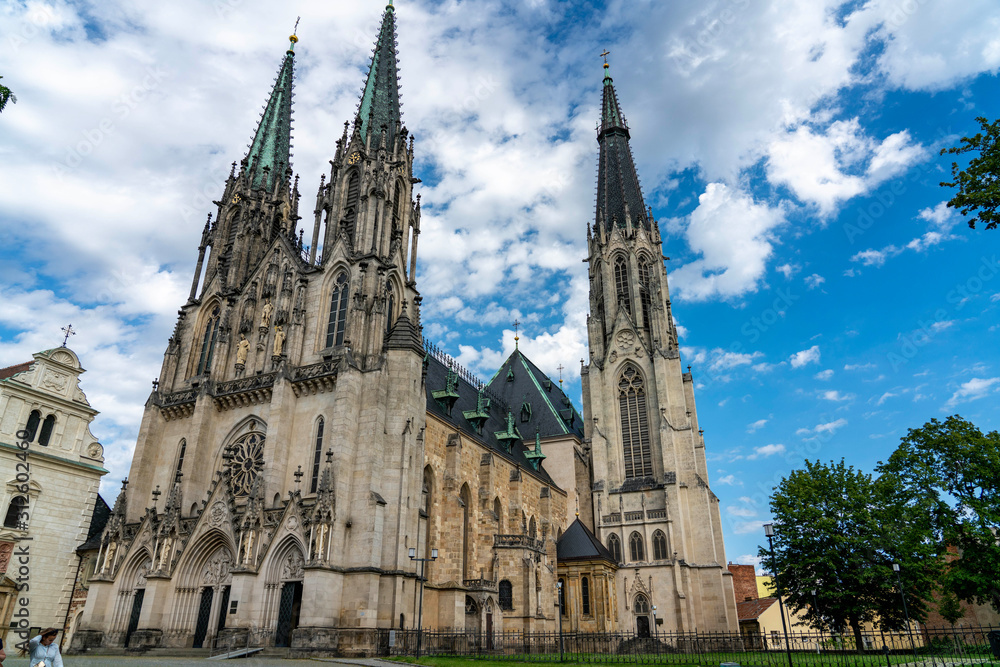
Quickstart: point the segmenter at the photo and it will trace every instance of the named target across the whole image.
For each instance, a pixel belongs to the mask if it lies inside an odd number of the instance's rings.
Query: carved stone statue
[[[247,360],[249,349],[250,351],[250,343],[242,333],[236,349],[236,363],[239,365],[245,365]]]
[[[282,355],[284,342],[285,342],[285,333],[280,325],[275,327],[275,334],[274,341],[273,356],[278,357]]]
[[[173,545],[173,539],[168,537],[164,539],[161,548],[159,561],[157,569],[160,570],[164,570],[169,567],[171,554]]]
[[[265,300],[265,302],[262,308],[262,312],[260,326],[264,328],[269,327],[274,310],[274,306],[270,302],[269,300]]]
[[[114,559],[117,548],[117,543],[111,541],[108,546],[105,554],[105,558],[101,570],[102,573],[106,571],[109,567],[113,567]]]

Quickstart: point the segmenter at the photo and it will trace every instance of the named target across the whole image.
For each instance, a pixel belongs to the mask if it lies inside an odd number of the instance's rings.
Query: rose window
[[[257,432],[251,432],[241,437],[231,446],[227,455],[231,477],[231,483],[234,495],[239,496],[245,496],[250,494],[251,488],[258,474],[264,467],[263,449],[265,440],[265,434]]]

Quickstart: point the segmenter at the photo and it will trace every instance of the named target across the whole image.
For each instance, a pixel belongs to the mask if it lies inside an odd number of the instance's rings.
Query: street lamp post
[[[908,610],[903,589],[901,580],[900,567],[899,563],[893,563],[892,568],[896,575],[904,610],[904,614],[907,626],[907,633],[909,637],[914,657],[914,661],[916,662],[917,658],[916,654],[915,643],[912,635],[910,622],[908,614]]]
[[[785,615],[778,576],[776,567],[773,567],[775,563],[775,558],[773,544],[774,529],[772,523],[768,523],[763,526],[769,541],[769,547],[772,560],[772,575],[774,579],[776,591],[778,596],[779,608],[781,616],[783,631],[785,635],[786,651],[789,667],[794,667],[790,649],[790,640],[788,634],[788,629],[786,624]]]
[[[654,640],[658,642],[658,632],[656,620],[657,616],[657,609],[656,605],[652,605],[651,608],[653,617],[654,635]]]
[[[563,580],[557,581],[558,595],[558,622],[559,638],[560,658],[560,662],[562,662],[564,658],[564,648],[562,622],[564,599]]]
[[[416,658],[419,659],[421,652],[422,626],[422,606],[425,563],[435,560],[438,556],[438,549],[431,549],[431,558],[416,558],[416,548],[409,548],[409,558],[413,561],[420,563],[419,582],[418,624],[418,628],[416,651]]]

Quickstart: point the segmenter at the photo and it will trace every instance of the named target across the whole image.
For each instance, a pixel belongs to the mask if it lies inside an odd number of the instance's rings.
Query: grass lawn
[[[749,652],[745,653],[668,654],[658,655],[573,654],[565,653],[564,665],[630,664],[670,667],[715,667],[725,662],[734,662],[744,667],[787,667],[787,655],[779,652]],[[507,667],[543,663],[559,664],[558,654],[538,654],[524,660],[525,656],[512,656],[508,659],[504,659],[439,656],[421,657],[419,661],[412,657],[393,657],[395,661],[432,667]],[[824,654],[792,653],[793,667],[877,667],[886,665],[886,657],[880,653],[850,654],[828,653]],[[983,655],[947,656],[920,656],[915,664],[912,655],[892,654],[887,657],[891,665],[912,665],[916,667],[927,667],[960,664],[987,667],[1000,667],[1000,662]]]

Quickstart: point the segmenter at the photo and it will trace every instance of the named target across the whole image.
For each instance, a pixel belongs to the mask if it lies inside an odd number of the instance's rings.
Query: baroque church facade
[[[215,216],[204,225],[188,302],[182,308],[143,416],[131,470],[105,527],[73,651],[96,647],[207,647],[214,641],[290,647],[295,654],[371,652],[389,628],[465,631],[489,647],[496,632],[554,632],[562,618],[581,630],[649,632],[653,603],[671,630],[736,630],[735,603],[723,547],[717,498],[710,492],[689,373],[681,373],[656,223],[645,209],[613,83],[606,75],[600,140],[601,181],[595,226],[587,230],[591,278],[590,363],[583,366],[584,418],[561,389],[516,348],[489,382],[482,382],[422,337],[416,264],[421,214],[413,169],[415,142],[400,118],[394,9],[390,2],[383,17],[355,120],[346,124],[315,200],[311,244],[298,231],[300,191],[290,163],[294,35],[246,157],[228,174]]]

